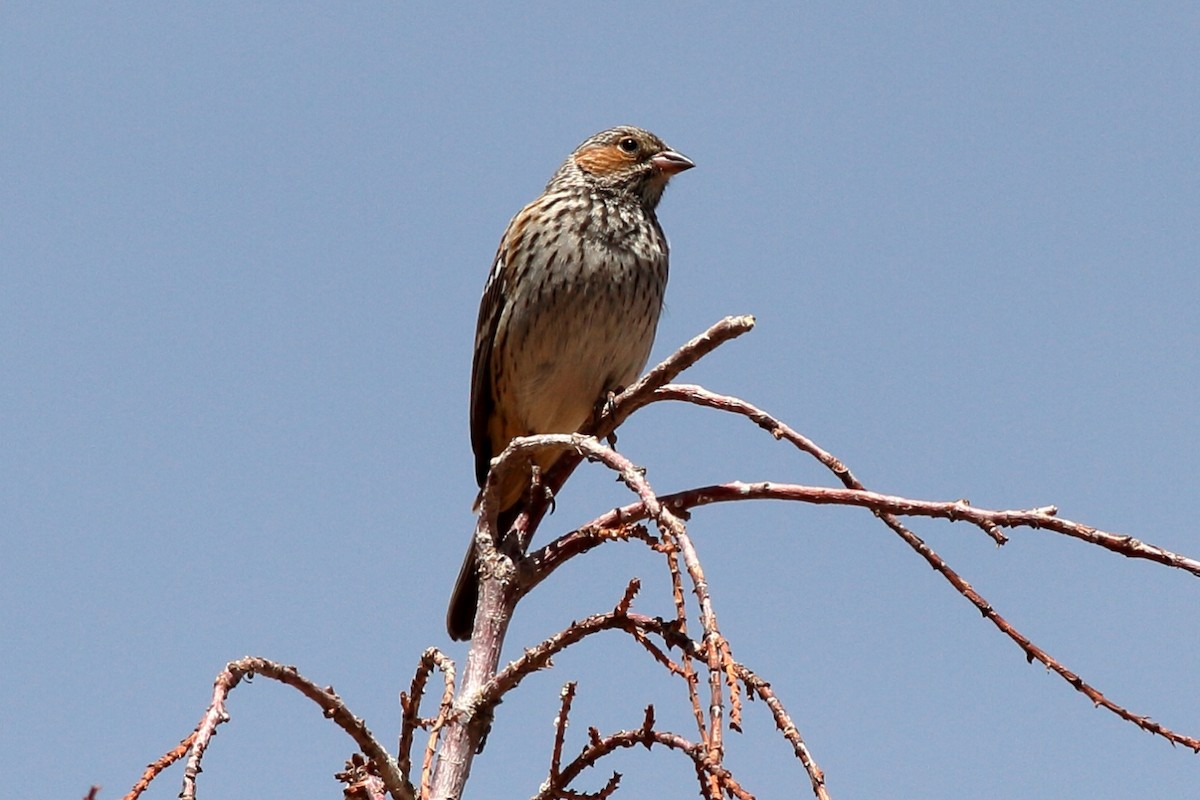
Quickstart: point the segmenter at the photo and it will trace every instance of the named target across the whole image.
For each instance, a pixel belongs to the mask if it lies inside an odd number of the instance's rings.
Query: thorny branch
[[[686,343],[649,371],[632,386],[619,393],[604,408],[600,418],[590,421],[579,432],[602,440],[612,436],[617,427],[635,411],[652,401],[654,392],[671,381],[689,367],[721,345],[752,330],[756,321],[752,315],[726,317]],[[548,508],[549,499],[559,490],[582,460],[582,454],[568,454],[558,460],[542,481],[547,491],[541,498],[535,498],[528,512],[517,523],[517,527],[526,531],[526,542]]]
[[[147,772],[126,797],[126,800],[135,800],[158,773],[190,751],[184,772],[183,787],[179,795],[182,800],[195,800],[196,784],[204,754],[219,725],[229,721],[230,717],[225,706],[229,694],[242,680],[261,675],[293,687],[318,705],[326,716],[345,731],[374,763],[382,780],[393,800],[412,800],[416,792],[400,772],[396,762],[373,736],[361,719],[353,715],[330,686],[323,689],[299,674],[294,667],[281,665],[263,658],[248,657],[229,663],[215,680],[212,701],[193,733],[161,759],[148,767]]]
[[[664,386],[654,392],[655,398],[685,401],[745,416],[779,439],[787,440],[828,467],[849,489],[834,489],[765,482],[750,484],[738,482],[689,490],[660,498],[660,504],[682,511],[710,503],[760,499],[790,500],[818,504],[856,505],[870,509],[1000,630],[1020,647],[1028,660],[1040,662],[1093,702],[1143,729],[1200,753],[1200,739],[1180,734],[1143,715],[1136,715],[1107,697],[1022,634],[931,548],[898,520],[900,516],[926,516],[973,523],[1001,545],[1008,540],[999,529],[1025,527],[1050,530],[1093,543],[1128,557],[1142,558],[1200,575],[1200,562],[1130,537],[1109,533],[1059,517],[1055,508],[996,511],[976,508],[961,500],[948,502],[920,501],[868,492],[841,461],[767,413],[737,398],[722,396],[696,386]],[[638,503],[611,511],[588,524],[585,529],[625,525],[654,516],[654,508]]]
[[[753,327],[752,317],[728,317],[695,338],[618,396],[579,434],[518,438],[495,460],[481,496],[476,537],[484,570],[479,615],[463,681],[455,692],[455,664],[433,647],[423,654],[408,694],[401,696],[402,719],[398,756],[393,759],[329,687],[323,690],[291,668],[253,657],[231,662],[215,681],[212,703],[192,733],[147,769],[125,800],[135,800],[161,771],[188,755],[181,798],[194,798],[201,759],[218,726],[230,718],[224,707],[229,692],[245,677],[261,674],[296,688],[353,738],[368,760],[356,756],[351,766],[384,786],[392,799],[460,797],[473,756],[485,738],[495,706],[528,675],[550,666],[552,655],[603,630],[620,630],[633,638],[662,667],[686,682],[699,736],[696,742],[655,728],[653,706],[648,706],[641,727],[602,736],[593,728],[579,757],[563,764],[567,724],[575,691],[573,682],[564,688],[552,749],[549,776],[537,798],[609,798],[621,780],[616,772],[597,792],[583,793],[568,789],[573,780],[605,756],[625,747],[660,745],[691,758],[703,797],[752,798],[724,765],[725,691],[728,695],[730,728],[741,730],[741,690],[764,701],[780,731],[807,772],[814,796],[827,799],[824,776],[788,713],[768,683],[734,659],[728,641],[721,635],[699,557],[683,523],[690,510],[712,503],[762,499],[864,507],[873,512],[1025,653],[1027,660],[1041,662],[1098,705],[1150,732],[1200,752],[1200,740],[1179,734],[1114,703],[1020,633],[902,521],[901,517],[927,517],[969,522],[1001,545],[1008,541],[1002,529],[1035,528],[1073,537],[1131,558],[1140,558],[1200,575],[1200,562],[1138,540],[1059,518],[1054,507],[1004,511],[975,508],[963,500],[937,503],[869,492],[846,465],[792,428],[747,402],[694,386],[668,383],[696,360]],[[647,404],[666,400],[684,402],[739,415],[819,461],[835,475],[842,489],[771,482],[747,483],[737,481],[658,496],[632,462],[600,442],[631,414]],[[666,556],[676,607],[676,619],[665,621],[631,611],[639,584],[635,578],[613,610],[577,621],[524,653],[502,670],[497,668],[508,621],[518,601],[563,563],[606,541],[639,539]],[[548,448],[564,453],[541,482],[548,492],[531,500],[529,511],[516,522],[524,547],[546,513],[548,502],[582,460],[597,461],[615,472],[639,500],[611,511],[527,555],[497,551],[495,488],[505,470],[527,468],[530,454]],[[433,669],[443,672],[444,689],[435,717],[421,717],[419,707]],[[429,730],[419,789],[410,782],[416,728]],[[700,641],[689,638],[684,573],[699,607]],[[697,667],[707,673],[709,693],[707,713],[700,700]],[[638,521],[653,520],[659,535],[654,537]]]
[[[436,648],[430,647],[423,653],[408,693],[401,693],[402,726],[398,752],[398,763],[401,774],[405,776],[411,775],[411,751],[416,728],[421,727],[429,730],[430,734],[422,765],[421,778],[421,797],[427,797],[434,755],[441,730],[449,716],[452,707],[455,691],[455,663]],[[428,678],[435,667],[443,673],[444,688],[437,715],[432,718],[423,718],[419,716],[420,705]]]

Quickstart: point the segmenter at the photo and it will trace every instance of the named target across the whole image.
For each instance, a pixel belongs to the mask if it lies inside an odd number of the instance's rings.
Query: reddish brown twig
[[[559,713],[555,720],[555,736],[552,753],[548,782],[550,786],[561,790],[561,760],[567,725],[571,707],[576,691],[576,682],[568,682],[563,688],[560,694],[561,701]]]
[[[734,667],[738,678],[746,685],[747,690],[759,696],[766,704],[771,711],[778,729],[792,745],[796,757],[800,760],[809,776],[814,795],[820,800],[828,800],[829,796],[826,789],[824,773],[816,763],[791,718],[769,685],[742,664],[735,662]]]
[[[1102,707],[1148,732],[1159,735],[1174,743],[1181,744],[1200,754],[1200,740],[1177,733],[1145,716],[1136,715],[1109,699],[1019,632],[1003,617],[968,583],[952,570],[940,556],[915,534],[906,531],[900,534],[907,544],[913,549],[1000,630],[1023,650],[1029,663],[1036,660],[1061,677],[1071,686],[1089,698],[1094,705]]]
[[[723,752],[723,731],[724,697],[721,686],[723,638],[720,633],[708,586],[699,557],[682,520],[668,508],[661,504],[639,468],[620,454],[599,444],[594,438],[577,435],[572,436],[575,449],[588,459],[601,462],[617,473],[622,481],[639,496],[650,517],[654,519],[666,545],[671,545],[681,558],[692,584],[692,589],[699,605],[708,671],[710,693],[707,727],[700,725],[702,739],[709,750],[709,758],[714,763],[720,763]],[[686,621],[686,615],[678,587],[676,597],[678,620],[682,627]],[[674,570],[674,553],[668,553],[668,562]]]
[[[530,454],[535,450],[563,446],[538,437],[513,442],[494,462],[480,497],[476,539],[480,557],[481,586],[472,643],[455,712],[443,744],[444,757],[434,777],[433,793],[438,796],[460,796],[474,753],[487,731],[487,720],[480,715],[479,691],[495,674],[510,615],[521,590],[512,580],[511,562],[496,551],[496,487],[506,469],[528,468]],[[721,344],[753,328],[753,317],[728,317],[719,322],[672,354],[631,388],[616,397],[593,426],[596,433],[606,437],[648,395]],[[548,475],[540,476],[540,482],[547,491],[534,493],[528,508],[514,523],[519,547],[523,550],[546,511],[548,499],[559,489],[577,465],[584,453],[565,451]]]
[[[533,800],[551,800],[560,796],[563,788],[570,785],[584,770],[594,766],[601,758],[618,750],[640,745],[650,749],[656,744],[687,755],[696,766],[703,796],[711,796],[709,778],[714,779],[718,790],[740,800],[753,800],[752,796],[740,785],[728,770],[707,760],[707,747],[702,744],[694,743],[675,733],[655,730],[653,706],[648,706],[642,726],[637,729],[619,731],[602,737],[595,728],[589,728],[589,742],[578,756],[559,772],[560,782],[557,786],[545,785]]]
[[[196,791],[196,780],[200,770],[200,764],[208,745],[218,726],[231,719],[225,708],[225,702],[229,694],[241,680],[242,674],[231,671],[228,666],[219,674],[214,682],[212,702],[195,730],[193,742],[184,772],[183,789],[180,794],[181,800],[194,800]]]
[[[959,507],[965,510],[961,517],[971,522],[1001,544],[1008,540],[998,528],[1030,527],[1049,530],[1091,543],[1127,557],[1145,559],[1200,576],[1200,562],[1157,546],[1145,543],[1129,535],[1108,533],[1086,525],[1058,518],[1056,508],[1052,506],[1015,512],[989,512],[974,515],[965,501],[959,501]],[[843,463],[830,453],[766,412],[739,398],[714,393],[695,385],[666,385],[654,391],[652,400],[675,400],[733,413],[747,418],[776,438],[790,442],[799,449],[811,455],[828,468],[848,488],[866,491],[863,485]],[[884,517],[884,521],[891,525],[891,521]]]
[[[526,649],[521,656],[511,662],[481,689],[476,700],[480,705],[492,705],[515,688],[527,677],[548,666],[554,656],[573,644],[602,631],[620,630],[630,634],[654,659],[673,674],[683,675],[682,666],[674,661],[660,648],[646,638],[646,634],[660,631],[660,625],[653,619],[642,615],[615,610],[607,613],[592,615],[582,620],[574,622],[567,628],[549,637],[537,645]]]
[[[378,769],[375,764],[360,753],[354,753],[346,763],[344,770],[335,774],[335,778],[343,784],[343,800],[384,800],[388,797],[386,788],[378,773]]]
[[[960,501],[943,502],[921,501],[858,490],[824,488],[765,482],[753,483],[732,482],[724,485],[704,487],[661,497],[660,504],[675,509],[689,509],[711,503],[758,499],[788,500],[819,504],[853,505],[872,509],[882,518],[891,515],[914,515],[968,521],[979,526],[1066,528],[1087,527],[1051,516],[1043,510],[996,511],[972,507]],[[1110,700],[1018,631],[921,539],[898,522],[892,529],[1001,631],[1019,646],[1030,661],[1037,660],[1065,680],[1094,703],[1147,731],[1200,753],[1200,740],[1176,732],[1147,717],[1136,715]],[[588,524],[600,527],[647,518],[652,515],[645,503],[636,503],[609,512]],[[1097,535],[1108,537],[1113,535],[1092,530]]]
[[[607,414],[600,419],[592,431],[582,431],[603,439],[608,435],[635,411],[652,401],[657,389],[666,385],[685,370],[721,345],[752,330],[755,324],[755,317],[748,315],[724,317],[701,334],[686,343],[615,398]]]
[[[397,762],[401,773],[406,781],[411,781],[411,750],[416,728],[421,727],[430,730],[430,736],[423,756],[420,785],[422,798],[428,796],[433,759],[442,728],[451,711],[455,690],[455,663],[436,648],[430,647],[423,653],[413,678],[409,693],[401,693],[402,724]],[[431,718],[422,718],[419,713],[421,701],[428,678],[435,667],[442,672],[444,687],[437,714]]]
[[[556,538],[538,550],[530,553],[523,559],[518,569],[518,585],[515,590],[521,598],[539,584],[564,563],[608,541],[639,541],[661,554],[663,545],[660,539],[649,533],[645,526],[638,524],[622,524],[611,527],[601,527],[587,526]]]
[[[614,614],[623,615],[628,615],[634,599],[639,591],[641,586],[640,579],[635,577],[631,579],[622,598],[618,603],[614,610]]]
[[[602,440],[610,436],[622,422],[638,409],[652,401],[655,390],[671,381],[689,367],[721,345],[752,330],[756,321],[751,315],[725,317],[686,343],[649,371],[632,386],[619,393],[607,404],[599,418],[584,426],[579,432]],[[547,509],[548,498],[554,496],[579,464],[582,455],[566,454],[558,460],[542,481],[548,492],[542,497],[536,497],[522,520],[518,521],[517,526],[531,535]]]
[[[671,509],[660,502],[639,469],[624,457],[590,437],[573,434],[523,437],[513,441],[493,464],[492,475],[530,460],[535,451],[546,449],[574,452],[590,460],[601,462],[616,472],[622,481],[642,499],[640,505],[646,516],[654,519],[662,536],[661,547],[671,555],[678,553],[689,575],[699,605],[703,634],[702,652],[707,670],[710,690],[707,715],[700,709],[695,677],[690,660],[685,658],[681,665],[689,687],[701,743],[706,749],[706,763],[720,764],[723,758],[724,694],[722,688],[722,675],[735,696],[738,691],[727,643],[720,634],[700,560],[682,521]],[[569,643],[571,639],[582,635],[586,629],[573,626],[548,642],[544,648],[534,648],[529,658],[520,659],[471,699],[470,713],[474,715],[489,707],[523,677],[535,668],[534,659],[548,658],[548,654]],[[681,633],[685,633],[686,615],[680,584],[674,577],[678,569],[672,568],[678,618],[676,623]],[[497,591],[515,604],[517,595],[506,587]],[[716,785],[709,772],[710,794]],[[505,584],[505,579],[485,583]],[[740,716],[740,699],[736,717],[735,723]],[[613,621],[606,620],[603,624],[616,626]],[[596,529],[608,526],[595,524]],[[477,625],[483,615],[476,617]]]
[[[423,719],[419,716],[420,705],[428,679],[435,665],[432,659],[428,657],[432,648],[428,648],[422,655],[412,680],[409,692],[401,692],[399,700],[401,709],[401,731],[398,744],[397,761],[401,773],[407,779],[411,779],[411,749],[417,728],[422,726]]]
[[[175,747],[147,766],[142,775],[139,779],[125,796],[123,800],[136,800],[149,786],[154,779],[162,772],[176,762],[186,756],[195,740],[196,733],[194,730]]]
[[[865,491],[865,487],[844,463],[812,441],[781,421],[739,398],[713,393],[702,387],[693,385],[669,385],[658,388],[647,401],[676,400],[736,414],[747,418],[779,440],[787,441],[802,451],[812,456],[831,471],[845,487]],[[1006,540],[1005,535],[992,525],[980,527],[1001,546]],[[885,516],[883,521],[891,527],[900,525],[898,518]]]
[[[294,667],[280,665],[263,658],[247,657],[228,664],[214,682],[213,699],[193,735],[180,796],[183,800],[194,800],[196,793],[196,781],[205,751],[218,726],[230,719],[225,707],[228,694],[245,678],[261,675],[293,687],[321,707],[325,715],[350,735],[363,753],[374,762],[386,787],[393,800],[413,800],[416,792],[400,773],[396,762],[365,726],[361,719],[354,716],[331,688],[322,689],[299,673]]]
[[[672,674],[685,675],[683,667],[666,656],[664,652],[647,639],[651,635],[661,637],[668,647],[678,647],[684,654],[683,665],[695,659],[706,663],[706,657],[698,646],[684,635],[677,624],[629,612],[628,607],[637,585],[634,580],[615,609],[607,614],[598,614],[577,622],[534,647],[528,649],[500,673],[481,693],[481,700],[488,703],[498,700],[513,689],[526,677],[550,665],[554,655],[592,635],[607,630],[620,630],[629,634]],[[824,785],[824,776],[787,713],[768,685],[747,668],[729,659],[724,671],[741,682],[767,702],[779,728],[792,745],[798,759],[808,772],[815,796],[820,799],[827,800],[828,795]],[[711,750],[701,741],[706,753],[704,765],[720,764],[719,760],[714,761]],[[723,773],[719,771],[703,771],[704,781],[717,780]],[[697,725],[703,734],[707,728],[702,715]],[[559,724],[565,726],[565,717],[560,716]],[[566,782],[554,783],[565,789]],[[562,774],[552,770],[552,778]]]

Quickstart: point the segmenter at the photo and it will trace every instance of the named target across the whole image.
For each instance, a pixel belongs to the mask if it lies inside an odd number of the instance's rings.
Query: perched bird
[[[631,384],[645,366],[654,340],[668,276],[668,244],[654,212],[670,177],[695,165],[648,131],[625,125],[598,133],[580,144],[555,173],[540,196],[514,216],[503,235],[484,290],[477,322],[470,396],[470,423],[477,482],[483,487],[492,461],[515,437],[547,433],[572,433],[585,423],[608,394]],[[446,627],[453,640],[470,639],[479,595],[474,541],[469,546],[448,610]],[[515,469],[499,488],[500,536],[507,531],[524,506],[531,478]],[[554,455],[538,457],[535,466],[544,471],[554,463]]]

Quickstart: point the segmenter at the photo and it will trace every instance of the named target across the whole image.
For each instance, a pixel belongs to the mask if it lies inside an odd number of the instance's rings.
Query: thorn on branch
[[[622,599],[615,608],[614,613],[620,616],[624,616],[628,614],[633,601],[640,588],[640,580],[635,577],[629,583]]]
[[[653,704],[649,704],[646,708],[643,724],[641,730],[642,742],[646,749],[649,750],[654,740],[654,735],[655,713]]]
[[[602,740],[598,729],[591,725],[588,729],[588,737],[590,745],[594,747],[599,746]]]
[[[618,787],[622,778],[622,774],[614,771],[612,775],[606,784],[599,792],[592,796],[597,800],[606,800],[614,794]]]

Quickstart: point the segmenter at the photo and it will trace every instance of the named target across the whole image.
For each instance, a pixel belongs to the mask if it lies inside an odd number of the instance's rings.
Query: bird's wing
[[[485,285],[478,316],[473,361],[470,398],[470,418],[471,438],[475,459],[477,482],[480,487],[485,483],[491,460],[496,455],[490,431],[493,416],[496,412],[494,389],[495,368],[493,362],[493,350],[499,327],[507,302],[508,271],[504,265],[509,253],[504,243],[508,241],[507,230],[496,255],[491,272]]]

